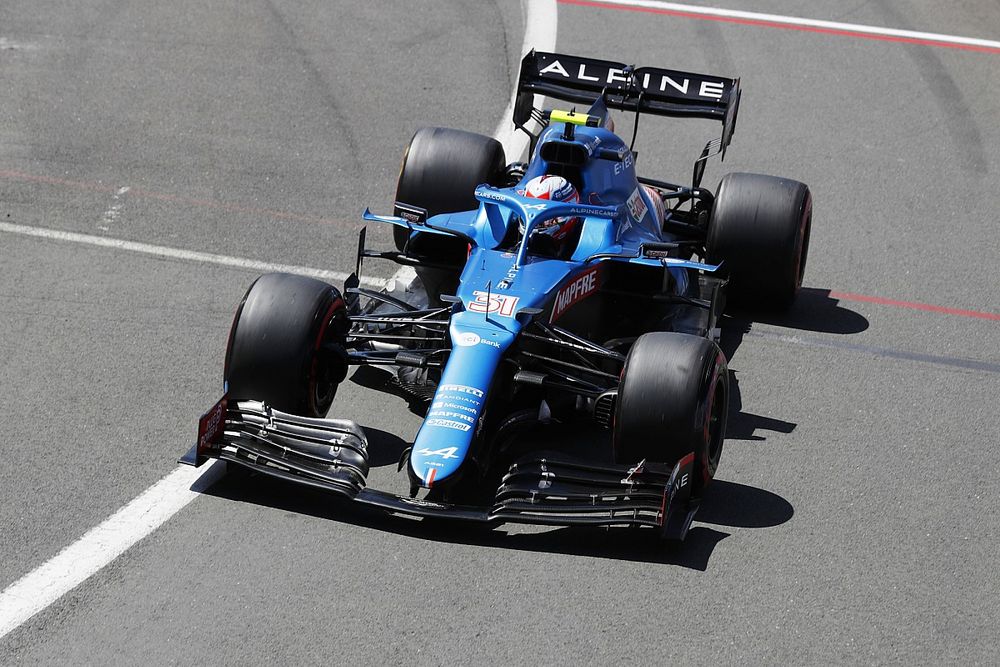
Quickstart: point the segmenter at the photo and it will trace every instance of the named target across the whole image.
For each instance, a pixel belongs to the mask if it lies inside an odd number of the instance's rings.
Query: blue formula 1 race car
[[[225,364],[225,397],[201,418],[197,443],[181,461],[198,466],[209,458],[321,489],[396,513],[476,522],[651,526],[667,540],[682,540],[719,463],[726,428],[730,382],[727,360],[719,347],[719,321],[727,299],[748,308],[775,310],[789,306],[800,286],[807,254],[811,216],[810,189],[790,179],[740,173],[725,175],[715,193],[699,186],[707,158],[726,152],[735,126],[740,95],[739,80],[533,51],[522,60],[513,122],[531,136],[530,162],[508,164],[497,140],[461,131],[429,127],[416,132],[403,157],[393,215],[363,214],[366,221],[394,225],[394,250],[368,249],[362,229],[356,269],[341,290],[315,279],[285,274],[262,275],[248,290],[233,320]],[[325,418],[338,386],[354,365],[377,367],[414,400],[425,417],[414,441],[401,455],[410,493],[391,493],[366,486],[371,459],[365,431],[354,422]],[[719,120],[723,131],[697,158],[690,187],[636,176],[636,152],[614,132],[611,109],[646,114]],[[363,260],[376,258],[411,267],[392,289],[365,289],[358,279]],[[586,112],[535,108],[536,95],[588,106]],[[596,449],[558,435],[568,428],[594,436]]]

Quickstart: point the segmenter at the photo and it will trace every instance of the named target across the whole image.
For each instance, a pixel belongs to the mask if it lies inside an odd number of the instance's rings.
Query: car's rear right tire
[[[805,184],[789,179],[757,174],[733,173],[725,176],[719,184],[709,224],[706,246],[710,263],[723,263],[723,270],[729,278],[727,293],[729,301],[737,305],[762,310],[782,310],[791,305],[802,283],[808,252],[812,213],[811,193]]]

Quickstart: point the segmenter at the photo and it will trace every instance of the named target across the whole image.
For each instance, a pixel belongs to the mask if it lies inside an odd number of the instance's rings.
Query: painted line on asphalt
[[[557,0],[522,0],[522,13],[525,25],[525,33],[518,60],[518,65],[523,56],[533,49],[548,52],[555,51],[558,20]],[[517,95],[517,79],[513,83],[511,96],[507,107],[503,110],[500,122],[493,135],[504,146],[504,152],[508,162],[522,161],[529,144],[528,135],[514,128],[512,117]],[[536,95],[533,100],[536,107],[541,107],[541,96]]]
[[[842,341],[786,334],[770,330],[751,329],[746,336],[807,347],[854,352],[884,358],[918,362],[991,373],[1000,373],[1000,363],[951,356],[937,355],[886,348]]]
[[[944,314],[998,321],[1000,321],[1000,313],[995,313],[971,310],[914,302],[850,293],[831,291],[828,296],[838,300],[862,302],[877,304]]]
[[[692,18],[771,28],[778,28],[867,39],[1000,54],[1000,41],[917,31],[772,14],[680,4],[655,0],[557,0],[563,4],[649,13],[687,18]]]
[[[350,275],[342,272],[292,265],[274,263],[150,244],[145,243],[31,226],[0,222],[0,231],[19,235],[128,251],[162,258],[197,262],[259,272],[275,272],[292,273],[312,277],[322,280],[342,282]],[[362,277],[360,282],[375,289],[384,287],[391,281],[382,279]]]
[[[207,469],[180,466],[94,529],[0,593],[0,638],[17,628],[107,565],[174,515],[218,479],[226,466],[217,461]],[[344,273],[283,265],[63,231],[0,222],[0,231],[22,235],[124,250],[162,257],[263,271],[282,271],[328,279],[345,279]],[[556,9],[555,0],[523,0],[522,7],[526,28],[525,43],[551,50],[555,45]],[[514,132],[500,124],[495,134],[505,145],[516,146],[511,136]],[[177,198],[185,203],[192,203],[233,210],[225,205]],[[26,180],[80,185],[41,177],[32,177]],[[381,288],[387,281],[368,279],[367,284]],[[0,171],[0,178],[16,173]],[[544,30],[551,30],[551,37],[546,36]],[[509,117],[513,107],[504,114]],[[273,214],[278,212],[256,211]]]
[[[153,200],[251,215],[265,216],[277,219],[322,224],[347,224],[346,221],[330,219],[312,215],[294,213],[211,200],[199,199],[135,188],[129,188],[130,197]],[[115,193],[117,189],[99,182],[81,181],[34,174],[13,170],[0,170],[0,178],[8,180],[43,184],[94,192]]]
[[[152,532],[213,484],[225,473],[225,463],[216,462],[207,468],[197,469],[187,466],[180,466],[54,557],[5,589],[0,595],[0,639],[107,565],[137,542]]]

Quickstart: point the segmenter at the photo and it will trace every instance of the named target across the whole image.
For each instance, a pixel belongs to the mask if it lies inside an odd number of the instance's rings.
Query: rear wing
[[[665,116],[701,118],[720,121],[723,125],[720,149],[723,156],[734,131],[740,96],[740,81],[736,79],[650,67],[636,67],[615,62],[562,54],[531,51],[522,60],[513,119],[516,126],[522,127],[532,118],[534,93],[566,101],[589,105],[602,98],[608,108]]]

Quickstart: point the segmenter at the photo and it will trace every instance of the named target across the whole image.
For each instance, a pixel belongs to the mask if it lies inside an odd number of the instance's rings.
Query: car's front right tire
[[[613,429],[614,458],[619,464],[633,465],[643,460],[673,465],[690,453],[695,455],[692,495],[699,496],[712,479],[720,460],[728,413],[729,383],[728,367],[723,353],[713,341],[697,336],[671,332],[655,332],[642,335],[636,340],[627,356],[620,384]]]

